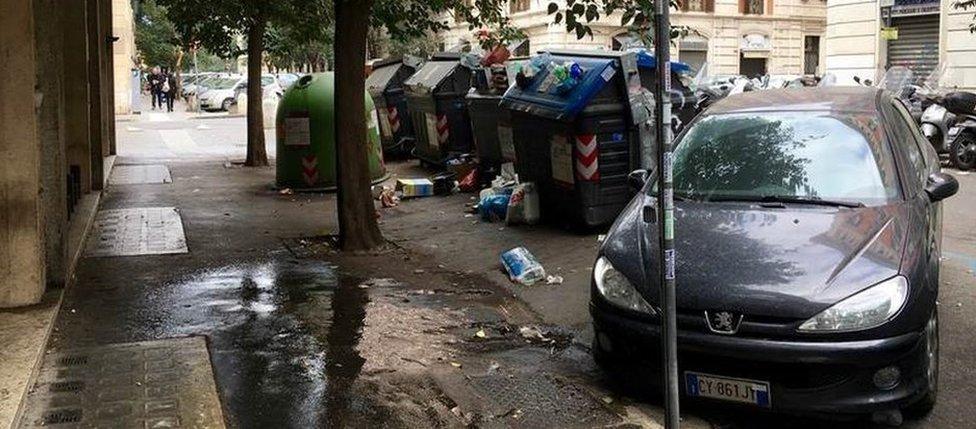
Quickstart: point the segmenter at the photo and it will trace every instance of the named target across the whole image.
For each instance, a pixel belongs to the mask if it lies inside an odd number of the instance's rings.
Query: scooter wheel
[[[976,167],[976,137],[968,133],[959,135],[952,143],[949,152],[950,160],[955,167],[962,171],[970,170]]]

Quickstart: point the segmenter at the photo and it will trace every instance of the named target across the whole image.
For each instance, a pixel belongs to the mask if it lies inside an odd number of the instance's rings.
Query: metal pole
[[[662,311],[661,336],[662,368],[665,391],[665,429],[675,429],[679,427],[679,386],[677,356],[675,281],[674,221],[672,169],[670,75],[670,54],[669,49],[671,28],[669,13],[670,2],[666,0],[655,0],[654,41],[655,45],[656,68],[658,76],[655,94],[655,104],[656,134],[658,145],[657,173],[659,191],[657,197],[658,212],[657,221],[660,252],[659,256],[660,278],[659,303]]]

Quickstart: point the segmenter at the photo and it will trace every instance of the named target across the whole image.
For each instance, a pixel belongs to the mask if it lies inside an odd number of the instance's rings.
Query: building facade
[[[138,63],[135,40],[135,30],[134,15],[131,0],[112,0],[112,33],[117,39],[113,45],[113,69],[114,105],[116,114],[128,114],[133,113],[133,88],[134,84],[133,73],[138,73]]]
[[[754,75],[767,73],[796,75],[821,73],[823,61],[821,43],[825,33],[826,3],[822,0],[685,0],[679,10],[672,12],[672,25],[686,26],[692,31],[673,45],[672,55],[698,69],[707,62],[711,75],[739,74]],[[591,25],[593,37],[576,38],[575,34],[566,32],[564,25],[553,24],[553,17],[547,13],[548,0],[510,0],[508,12],[513,24],[524,31],[528,37],[530,52],[562,48],[585,49],[614,49],[627,44],[628,35],[626,29],[620,26],[621,14],[604,17]],[[472,33],[464,22],[458,22],[441,35],[446,47],[473,41]]]
[[[948,69],[941,77],[939,85],[943,87],[976,90],[976,34],[970,33],[969,26],[976,11],[955,9],[951,0],[828,0],[827,15],[827,33],[825,42],[826,70],[836,75],[840,83],[851,82],[854,76],[877,79],[888,66],[904,66],[912,70],[917,78],[926,78],[935,70]]]

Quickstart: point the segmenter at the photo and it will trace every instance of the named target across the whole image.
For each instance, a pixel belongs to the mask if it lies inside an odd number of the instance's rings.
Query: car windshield
[[[230,89],[234,87],[239,81],[239,79],[233,78],[221,78],[208,83],[208,87],[219,90]]]
[[[878,118],[866,114],[834,114],[811,112],[772,113],[763,112],[709,116],[697,121],[677,145],[673,155],[673,177],[676,197],[700,200],[742,200],[753,201],[766,199],[783,200],[836,201],[868,205],[884,204],[899,195],[896,173],[890,150],[884,142]]]

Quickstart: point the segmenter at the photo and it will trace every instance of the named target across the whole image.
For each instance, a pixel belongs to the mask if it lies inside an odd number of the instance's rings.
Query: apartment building
[[[821,44],[826,24],[826,2],[822,0],[684,0],[679,9],[672,12],[672,24],[687,26],[692,30],[689,35],[674,42],[672,56],[697,68],[708,62],[710,74],[818,74],[823,72],[823,55]],[[574,33],[567,33],[563,25],[553,23],[553,17],[546,12],[550,0],[510,0],[508,12],[513,24],[524,31],[528,37],[528,52],[564,48],[597,49],[614,49],[627,45],[630,35],[620,24],[621,15],[606,16],[592,24],[593,36],[577,39]],[[451,29],[441,34],[445,47],[473,41],[473,35],[464,22],[455,22]]]

